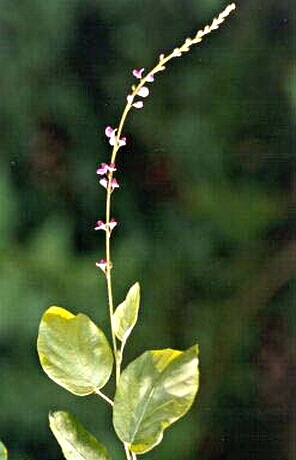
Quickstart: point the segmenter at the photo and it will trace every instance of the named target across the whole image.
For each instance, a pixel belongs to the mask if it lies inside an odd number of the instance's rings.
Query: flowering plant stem
[[[153,76],[158,72],[165,69],[165,65],[172,59],[180,56],[184,53],[188,52],[191,46],[202,41],[203,37],[219,27],[226,18],[235,8],[235,4],[233,3],[226,7],[224,11],[220,13],[218,17],[214,18],[211,25],[207,25],[202,29],[198,31],[193,39],[187,38],[181,46],[174,49],[168,56],[160,55],[159,62],[145,76],[141,78],[142,71],[137,71],[140,76],[140,81],[137,86],[132,86],[132,92],[128,97],[127,102],[120,119],[118,129],[113,131],[113,148],[111,154],[111,159],[110,164],[115,165],[118,150],[121,146],[120,140],[123,128],[128,114],[133,107],[133,101],[147,82],[152,81]],[[111,232],[108,226],[111,216],[111,200],[113,189],[112,183],[114,171],[109,169],[107,176],[108,180],[106,199],[106,236],[105,240],[106,260],[105,272],[107,284],[108,301],[109,307],[112,340],[116,366],[116,382],[118,382],[120,375],[120,367],[122,359],[122,355],[123,349],[118,350],[114,330],[112,324],[112,316],[114,312],[114,308],[112,288],[112,274],[111,249],[110,245],[111,239]]]
[[[105,170],[107,174],[107,185],[105,182],[106,194],[105,227],[105,246],[106,258],[101,267],[105,273],[107,285],[107,290],[110,320],[113,349],[115,362],[116,384],[117,386],[120,378],[124,341],[118,349],[113,323],[114,306],[112,284],[111,238],[112,230],[110,226],[111,218],[112,195],[114,190],[114,174],[117,155],[118,151],[126,142],[126,138],[121,138],[122,132],[127,116],[132,108],[142,108],[144,103],[140,100],[134,103],[136,96],[145,97],[150,93],[145,84],[153,81],[156,73],[165,70],[165,65],[175,57],[179,57],[188,52],[193,45],[201,42],[204,36],[217,29],[223,23],[225,19],[235,8],[235,4],[233,3],[224,8],[226,9],[220,13],[218,17],[213,19],[212,23],[199,30],[193,38],[187,38],[181,46],[176,48],[168,55],[160,54],[159,61],[145,76],[142,76],[144,69],[134,70],[133,74],[140,80],[138,84],[132,86],[132,91],[127,97],[127,102],[121,116],[117,130],[107,126],[105,131],[110,143],[113,147],[111,154],[110,167]],[[127,459],[136,459],[136,455],[128,449],[127,445],[124,445]]]
[[[198,31],[193,38],[187,38],[182,45],[176,48],[166,56],[161,54],[157,63],[148,73],[144,73],[144,68],[133,70],[133,76],[140,82],[132,86],[117,128],[105,127],[105,134],[112,149],[109,164],[101,163],[97,170],[100,185],[106,189],[105,221],[98,220],[95,225],[95,230],[105,230],[105,258],[95,263],[105,275],[112,342],[112,347],[101,329],[86,315],[82,313],[75,315],[69,311],[57,306],[50,307],[43,315],[39,328],[37,348],[41,365],[51,379],[77,396],[98,395],[112,407],[113,416],[112,420],[114,429],[124,448],[126,460],[137,460],[137,454],[142,454],[152,449],[161,442],[164,430],[186,413],[193,403],[199,386],[198,346],[194,345],[184,351],[168,348],[160,350],[147,350],[121,370],[124,348],[127,340],[137,321],[140,302],[140,286],[137,282],[130,288],[124,301],[114,309],[112,278],[111,237],[117,222],[112,216],[112,197],[119,184],[115,176],[118,150],[128,142],[122,133],[126,119],[132,108],[141,109],[144,105],[143,99],[147,97],[150,91],[148,86],[159,72],[164,71],[169,61],[188,52],[192,46],[200,42],[205,36],[218,28],[235,8],[233,2],[209,25]],[[111,460],[108,452],[70,413],[57,411],[49,415],[50,427],[60,445],[67,460],[77,460],[77,452],[82,460],[92,459]],[[115,361],[115,394],[113,400],[100,391],[107,384],[112,372]]]

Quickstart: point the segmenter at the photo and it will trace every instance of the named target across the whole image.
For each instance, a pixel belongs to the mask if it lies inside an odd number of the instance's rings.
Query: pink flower
[[[107,174],[108,170],[108,165],[105,163],[101,163],[100,167],[97,169],[96,173],[99,175],[103,175]]]
[[[105,129],[105,134],[109,139],[109,144],[112,146],[114,146],[116,142],[116,135],[117,129],[113,129],[111,126],[107,126]],[[118,139],[118,144],[120,147],[126,145],[126,137],[120,137],[122,138]]]
[[[143,101],[138,101],[132,104],[133,106],[134,107],[138,109],[143,108],[144,104]]]
[[[153,82],[154,80],[154,74],[149,74],[148,76],[147,74],[146,81],[149,82]]]
[[[109,171],[113,171],[112,172],[116,171],[115,163],[110,163],[108,167]]]
[[[138,109],[143,108],[143,101],[139,101],[133,102],[134,97],[132,93],[127,96],[127,100],[129,104]],[[137,94],[139,96],[144,98],[148,96],[149,95],[149,91],[148,87],[144,86],[142,86],[139,90]]]
[[[134,69],[133,71],[133,75],[138,79],[142,79],[142,75],[145,69],[143,68],[139,69]]]
[[[109,223],[105,223],[102,221],[97,221],[94,228],[96,230],[102,230],[107,231],[109,228],[111,232],[117,224],[116,220],[113,218],[112,218]]]
[[[133,95],[128,95],[127,98],[128,103],[132,105],[133,107],[138,108],[138,109],[143,107],[143,101],[138,101],[133,103]]]
[[[112,171],[112,172],[116,171],[116,168],[114,163],[110,163],[110,165],[109,165],[105,163],[101,163],[100,167],[96,171],[98,175],[103,175],[107,174],[107,173]]]
[[[100,179],[99,183],[106,189],[108,188],[108,180],[105,176],[104,178]],[[115,188],[119,188],[119,185],[116,179],[114,177],[111,181],[111,186],[112,192]]]
[[[142,86],[139,90],[137,94],[139,95],[137,96],[140,96],[144,98],[148,96],[149,95],[149,91],[148,87]]]
[[[116,129],[114,129],[110,126],[107,126],[105,129],[105,135],[110,138],[110,137],[115,136],[116,132]]]
[[[134,69],[133,72],[134,77],[136,77],[138,79],[142,79],[143,77],[143,73],[145,69],[143,68],[139,69]],[[147,82],[153,82],[154,80],[154,76],[151,72],[151,74],[149,74],[145,77]]]
[[[99,183],[105,188],[107,189],[108,185],[108,181],[107,178],[103,177],[105,178],[100,179]]]
[[[119,185],[116,179],[114,177],[111,181],[111,184],[112,190],[116,188],[119,188]]]
[[[96,266],[101,269],[104,273],[106,273],[107,263],[108,262],[104,259],[102,259],[98,262],[96,262]]]
[[[126,144],[126,137],[122,137],[118,140],[118,144],[121,148],[121,146],[125,146]],[[116,140],[115,136],[110,138],[109,143],[112,146],[114,146],[116,142]]]
[[[100,221],[97,221],[95,225],[94,230],[105,230],[106,228],[106,224],[102,221],[98,220]]]
[[[117,225],[117,222],[113,217],[108,224],[105,224],[111,229],[109,230],[113,230],[116,225]]]

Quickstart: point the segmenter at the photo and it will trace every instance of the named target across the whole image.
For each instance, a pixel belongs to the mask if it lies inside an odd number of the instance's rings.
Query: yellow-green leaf
[[[61,448],[66,460],[111,460],[104,446],[99,443],[96,438],[85,429],[76,419],[72,414],[62,411],[57,411],[49,414],[49,419],[50,427]]]
[[[90,394],[103,387],[108,380],[112,371],[113,361],[113,357],[111,349],[103,332],[92,322],[88,316],[81,314],[74,315],[70,312],[60,307],[50,307],[44,314],[40,323],[37,344],[37,348],[40,362],[44,370],[51,379],[72,393],[82,396]]]
[[[8,459],[8,455],[7,450],[4,444],[0,441],[0,460],[6,460]]]
[[[127,444],[132,451],[138,454],[145,453],[161,442],[164,430],[188,411],[194,400],[198,387],[199,376],[198,369],[198,349],[196,345],[184,352],[170,349],[147,351],[128,365],[126,369],[122,372],[116,392],[113,409],[113,423],[116,432],[121,441]]]
[[[135,325],[137,320],[140,302],[140,287],[139,283],[135,283],[130,289],[127,295],[125,300],[117,307],[114,313],[112,318],[112,322],[113,328],[117,338],[122,342],[125,343],[127,339]]]

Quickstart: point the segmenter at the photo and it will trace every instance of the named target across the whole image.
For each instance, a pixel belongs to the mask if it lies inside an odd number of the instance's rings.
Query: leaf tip
[[[55,306],[50,306],[45,312],[43,316],[45,317],[52,316],[56,316],[60,317],[64,319],[72,319],[75,315],[70,312],[67,310],[61,307]]]

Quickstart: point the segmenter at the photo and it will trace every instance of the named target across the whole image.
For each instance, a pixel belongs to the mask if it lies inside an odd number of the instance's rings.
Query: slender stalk
[[[132,458],[132,454],[130,452],[128,447],[126,443],[124,443],[124,447],[127,459],[128,460],[133,460]]]
[[[112,400],[99,390],[97,390],[99,389],[95,390],[95,393],[98,395],[112,406],[114,405],[112,404],[114,404]]]
[[[192,46],[202,41],[204,36],[219,28],[226,18],[235,8],[235,4],[233,3],[224,8],[226,9],[220,13],[218,17],[213,19],[212,23],[197,31],[196,35],[192,38],[187,38],[181,46],[174,49],[171,53],[166,56],[164,54],[160,55],[158,63],[143,77],[140,75],[140,82],[136,85],[132,86],[132,91],[128,98],[120,119],[119,124],[113,139],[114,143],[112,143],[113,147],[111,155],[111,164],[115,165],[116,161],[117,153],[121,146],[121,135],[127,116],[134,105],[134,98],[141,95],[140,89],[148,82],[152,82],[155,74],[161,71],[165,70],[165,66],[171,59],[181,56],[189,51]],[[113,319],[114,308],[112,284],[111,238],[110,219],[111,219],[112,199],[113,188],[112,184],[113,176],[113,170],[109,170],[107,174],[108,184],[107,183],[106,206],[105,212],[106,218],[105,222],[106,228],[105,248],[106,256],[106,266],[105,270],[111,330],[113,350],[115,362],[116,382],[116,388],[120,377],[123,354],[124,342],[119,349],[118,347],[112,319]],[[128,445],[124,442],[124,447],[127,460],[137,460],[136,454],[129,450]],[[106,400],[109,404],[113,405],[113,401],[98,390],[96,393]]]
[[[137,460],[136,454],[129,449],[127,444],[125,443],[124,442],[124,447],[127,459],[128,460]]]
[[[106,274],[107,290],[109,310],[110,321],[111,327],[111,331],[113,350],[115,362],[116,376],[116,385],[119,379],[120,373],[120,367],[118,363],[118,355],[116,339],[114,329],[112,323],[112,319],[114,311],[113,296],[112,283],[111,268],[112,270],[111,261],[111,257],[110,238],[111,236],[110,229],[107,228],[106,233],[106,237],[105,241],[106,247]],[[109,173],[106,201],[106,223],[110,223],[111,203],[111,199],[112,187],[111,189],[112,172]]]
[[[165,64],[175,57],[179,57],[188,52],[192,46],[202,41],[204,36],[219,28],[226,18],[236,7],[234,3],[232,3],[225,8],[219,15],[218,17],[213,19],[212,23],[197,31],[196,35],[192,38],[187,38],[181,46],[174,49],[171,53],[166,56],[162,54],[159,58],[159,62],[148,72],[146,76],[141,79],[138,85],[132,87],[132,92],[128,101],[125,106],[120,119],[117,131],[115,136],[115,140],[111,155],[111,163],[115,164],[116,162],[117,153],[120,147],[120,139],[126,118],[133,105],[134,98],[137,96],[140,90],[147,82],[151,76],[165,69]],[[111,268],[112,270],[110,243],[111,232],[107,229],[106,234],[106,274],[108,298],[113,348],[116,365],[116,381],[118,381],[120,374],[120,365],[118,365],[118,352],[115,334],[113,328],[112,321],[112,317],[114,310],[112,288],[112,283]],[[113,171],[109,171],[108,176],[108,181],[106,203],[106,224],[110,223],[111,211],[111,203]]]

